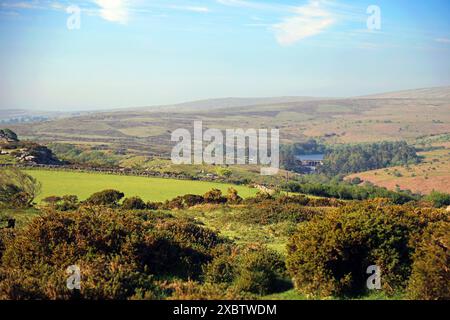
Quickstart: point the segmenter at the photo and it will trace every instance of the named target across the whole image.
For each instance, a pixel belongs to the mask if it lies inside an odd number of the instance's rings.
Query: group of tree
[[[297,158],[299,155],[324,154],[324,164],[320,166],[319,171],[330,176],[360,172],[400,165],[416,164],[421,160],[413,146],[408,145],[405,141],[395,142],[385,142],[366,144],[350,144],[334,146],[326,146],[312,139],[304,143],[297,143],[289,145],[283,145],[280,149],[280,160],[282,167],[288,170],[298,172],[303,172],[301,165]]]
[[[297,172],[302,171],[296,158],[300,155],[325,154],[327,152],[327,148],[325,145],[318,143],[315,139],[311,139],[305,142],[297,143],[286,145],[280,145],[280,164],[284,169]]]
[[[358,185],[344,181],[338,176],[332,179],[331,179],[324,175],[303,176],[294,181],[283,184],[282,188],[287,191],[323,197],[347,200],[364,200],[378,198],[385,198],[390,200],[397,204],[403,204],[412,201],[417,201],[423,198],[421,195],[414,194],[409,191],[393,191],[367,183],[363,185]]]
[[[320,167],[319,171],[330,176],[341,174],[345,174],[361,172],[369,170],[373,170],[393,166],[415,164],[420,162],[420,157],[418,156],[414,147],[409,145],[404,141],[398,142],[386,142],[367,144],[345,145],[337,147],[327,152],[325,158],[323,166]]]

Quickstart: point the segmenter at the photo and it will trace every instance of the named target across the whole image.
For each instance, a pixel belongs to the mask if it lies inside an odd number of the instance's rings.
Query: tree
[[[33,177],[23,172],[16,168],[8,168],[0,170],[0,204],[9,207],[29,207],[32,203],[37,195],[41,192],[41,183],[39,182]]]

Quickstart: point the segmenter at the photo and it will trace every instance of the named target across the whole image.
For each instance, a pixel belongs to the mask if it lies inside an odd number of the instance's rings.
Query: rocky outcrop
[[[15,153],[17,158],[19,162],[26,163],[36,164],[53,165],[58,165],[63,164],[56,157],[51,150],[44,146],[38,145],[36,144],[31,147],[22,149]]]
[[[17,136],[12,130],[8,129],[0,129],[0,143],[6,144],[19,141]]]
[[[28,164],[49,165],[60,165],[63,163],[58,160],[51,150],[46,147],[33,142],[27,141],[20,141],[17,136],[14,132],[8,129],[0,129],[0,155],[8,155],[12,156],[20,163]]]

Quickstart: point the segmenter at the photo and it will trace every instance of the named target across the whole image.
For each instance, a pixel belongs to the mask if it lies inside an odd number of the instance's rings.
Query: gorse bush
[[[425,197],[425,200],[430,201],[436,208],[440,208],[448,206],[450,206],[450,194],[438,192],[433,190],[429,195]]]
[[[255,224],[267,225],[287,221],[297,223],[307,221],[318,215],[322,215],[322,211],[319,209],[309,207],[290,202],[282,203],[271,200],[267,200],[248,207],[236,217],[238,220],[248,224],[257,223]]]
[[[204,200],[206,203],[217,204],[225,203],[227,200],[227,198],[223,197],[222,192],[221,190],[216,189],[212,189],[203,195]]]
[[[146,204],[141,198],[137,197],[130,197],[132,198],[127,198],[123,201],[122,206],[123,209],[128,210],[142,210],[147,209],[147,205]]]
[[[422,239],[419,243],[414,255],[414,262],[412,266],[412,274],[408,284],[407,293],[409,297],[413,299],[432,300],[450,300],[450,222],[446,221],[440,221],[430,225],[423,234]]]
[[[210,253],[222,240],[212,232],[190,223],[163,216],[153,217],[150,213],[131,214],[123,214],[115,210],[103,207],[90,208],[86,207],[74,212],[59,212],[50,210],[47,214],[35,219],[23,229],[18,230],[14,235],[6,236],[2,233],[0,244],[0,254],[2,258],[0,268],[0,299],[68,299],[76,297],[91,299],[127,299],[137,294],[154,298],[161,294],[154,281],[154,277],[169,276],[181,279],[198,278],[202,272],[202,266],[212,260]],[[81,269],[82,283],[81,290],[77,295],[66,288],[66,267],[77,264]]]
[[[414,250],[424,230],[430,223],[448,219],[448,215],[443,212],[430,209],[420,209],[407,206],[397,206],[381,201],[374,201],[355,203],[339,208],[321,217],[299,225],[297,232],[291,238],[288,247],[287,269],[294,280],[296,287],[301,293],[316,296],[345,295],[354,295],[364,293],[366,289],[367,269],[370,265],[378,265],[381,269],[383,290],[389,294],[405,288],[411,272]]]
[[[114,207],[118,206],[118,202],[124,197],[124,193],[116,190],[106,190],[99,192],[95,193],[88,198],[85,202],[85,203],[90,205],[105,206],[110,206]]]
[[[276,252],[263,247],[258,248],[249,248],[237,257],[237,275],[234,281],[234,285],[238,290],[263,295],[277,291],[278,283],[284,275],[285,269],[285,265],[281,256]]]
[[[164,284],[162,287],[169,292],[170,295],[169,300],[234,300],[255,299],[255,296],[245,292],[241,292],[232,287],[221,284],[207,283],[201,283],[190,280],[186,282],[176,281],[168,284]]]
[[[218,247],[215,253],[214,258],[205,268],[204,276],[207,283],[224,284],[235,289],[239,292],[248,292],[261,295],[271,293],[277,290],[278,286],[285,274],[285,266],[282,257],[276,252],[261,246],[251,246],[242,248],[224,247]]]

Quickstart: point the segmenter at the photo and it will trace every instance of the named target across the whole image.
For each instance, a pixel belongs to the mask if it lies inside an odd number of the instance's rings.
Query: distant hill
[[[413,90],[351,98],[274,97],[270,98],[231,98],[204,100],[169,106],[127,109],[87,113],[76,117],[64,117],[38,123],[7,125],[22,137],[35,141],[68,143],[90,145],[105,149],[113,149],[132,154],[153,155],[168,154],[171,149],[170,133],[179,128],[192,129],[194,121],[202,120],[205,128],[280,128],[281,143],[301,142],[311,138],[320,139],[324,142],[332,144],[404,140],[414,141],[418,137],[450,133],[450,87]]]
[[[274,97],[252,98],[243,98],[235,97],[212,99],[199,100],[170,105],[165,105],[146,107],[122,109],[119,111],[162,111],[166,110],[189,111],[211,110],[254,106],[271,105],[288,103],[320,100],[329,99],[327,98],[295,96],[287,96],[285,97]]]
[[[415,99],[450,99],[450,86],[448,87],[425,88],[393,92],[372,95],[364,96],[358,98],[365,99]]]
[[[17,109],[0,109],[0,124],[15,124],[26,123],[39,122],[57,119],[68,117],[79,116],[77,115],[87,114],[87,112],[72,112],[50,111],[33,110]]]

